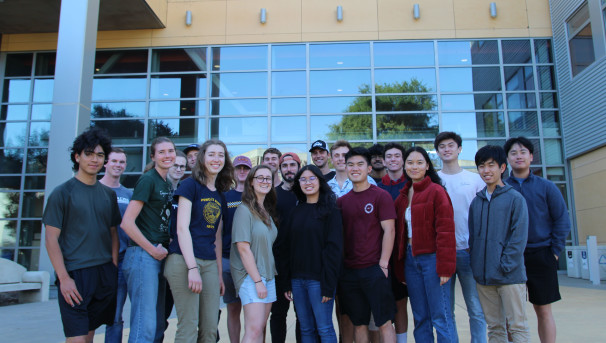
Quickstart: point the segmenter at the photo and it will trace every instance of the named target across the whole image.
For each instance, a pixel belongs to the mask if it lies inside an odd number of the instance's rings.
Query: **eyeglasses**
[[[308,183],[312,183],[318,179],[316,176],[312,176],[308,178],[301,177],[299,180],[300,183],[303,184]]]
[[[265,177],[261,175],[254,177],[257,181],[257,182],[262,183],[270,183],[272,182],[272,178],[270,177]]]
[[[182,170],[186,168],[186,165],[183,165],[175,164],[174,163],[173,168],[178,169],[182,169]]]

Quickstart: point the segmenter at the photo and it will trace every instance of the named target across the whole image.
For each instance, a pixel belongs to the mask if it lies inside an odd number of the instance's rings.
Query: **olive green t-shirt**
[[[252,253],[254,257],[257,268],[261,276],[271,281],[277,273],[272,248],[274,242],[277,236],[277,229],[272,220],[271,229],[257,217],[253,215],[246,205],[241,204],[237,209],[234,215],[232,227],[232,247],[230,253],[230,265],[232,277],[238,292],[245,278],[248,274],[245,269],[236,245],[237,242],[249,242]]]
[[[153,168],[139,178],[133,192],[131,200],[135,200],[142,201],[144,204],[140,212],[135,221],[136,225],[149,242],[154,245],[162,244],[167,248],[169,241],[169,230],[172,189],[171,184],[166,180],[162,178],[155,168]],[[136,246],[137,244],[131,239],[128,246]]]

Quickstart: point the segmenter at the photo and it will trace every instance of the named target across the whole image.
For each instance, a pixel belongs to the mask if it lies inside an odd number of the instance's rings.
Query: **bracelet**
[[[261,280],[253,282],[256,284],[256,283],[260,283],[263,281]]]
[[[188,268],[188,272],[190,270],[196,269],[199,267],[195,266],[191,268]]]

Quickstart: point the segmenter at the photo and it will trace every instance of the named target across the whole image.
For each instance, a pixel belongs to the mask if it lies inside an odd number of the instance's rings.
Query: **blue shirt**
[[[132,196],[133,192],[121,185],[117,188],[110,188],[116,193],[118,206],[122,218],[124,214]],[[128,246],[128,236],[119,225],[117,229],[119,237],[119,260],[122,260],[125,254],[126,250]]]
[[[346,179],[344,183],[342,188],[340,187],[339,186],[338,182],[335,175],[335,177],[328,181],[327,182],[330,187],[331,187],[332,191],[336,194],[338,198],[346,194],[353,189],[353,184],[350,179]],[[377,185],[373,178],[369,176],[367,176],[368,182],[372,185]]]
[[[222,254],[224,258],[230,258],[230,253],[231,245],[233,217],[237,208],[241,203],[242,193],[234,189],[233,189],[225,193],[225,196],[227,204],[227,209],[226,216],[224,216],[223,229],[223,234],[222,239],[223,247]]]

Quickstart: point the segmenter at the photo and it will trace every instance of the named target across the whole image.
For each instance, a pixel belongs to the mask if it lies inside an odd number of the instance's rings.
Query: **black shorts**
[[[65,300],[60,290],[60,283],[57,278],[56,283],[59,290],[58,299],[59,306],[65,337],[71,337],[82,336],[104,324],[113,325],[116,308],[117,278],[117,267],[111,262],[105,264],[71,271],[68,273],[75,283],[78,291],[82,298],[81,304],[72,307]]]
[[[557,271],[558,269],[558,262],[552,252],[551,247],[540,247],[536,248],[526,248],[524,255],[527,278],[527,282],[529,301],[535,305],[548,305],[561,299],[559,288]]]
[[[396,301],[399,301],[408,297],[408,290],[407,285],[404,284],[398,281],[393,271],[393,267],[391,267],[391,271],[392,289],[393,294]]]
[[[391,277],[386,278],[382,270],[379,265],[373,266],[361,269],[349,269],[345,268],[339,280],[340,304],[342,312],[348,315],[355,326],[368,325],[372,313],[377,327],[381,326],[391,319],[393,321],[396,310],[395,302],[392,291]]]

